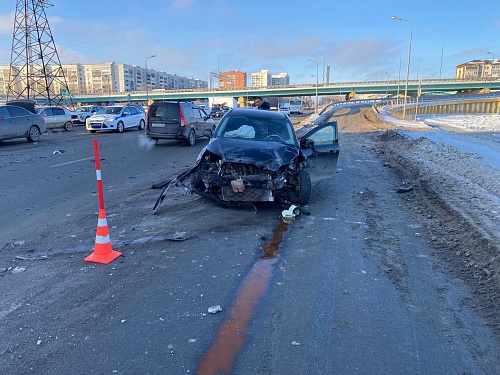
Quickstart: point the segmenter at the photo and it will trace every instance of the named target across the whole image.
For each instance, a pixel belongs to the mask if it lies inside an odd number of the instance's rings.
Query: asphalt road
[[[77,126],[71,133],[59,133],[44,137],[36,146],[22,142],[0,142],[1,193],[0,198],[0,293],[3,302],[0,312],[0,372],[7,374],[219,374],[498,374],[498,343],[477,313],[458,302],[469,297],[467,289],[459,280],[447,276],[444,266],[418,232],[418,224],[402,203],[401,195],[393,193],[400,182],[376,157],[366,144],[367,134],[341,134],[341,152],[335,177],[314,187],[307,214],[288,225],[281,224],[279,208],[223,209],[178,189],[171,191],[154,217],[151,209],[160,191],[151,189],[151,184],[190,166],[207,140],[200,140],[193,148],[172,140],[150,148],[141,131],[90,135]],[[99,139],[105,205],[113,248],[124,255],[107,266],[82,261],[92,251],[97,221],[97,198],[92,139]],[[208,309],[220,305],[221,311],[211,314]]]

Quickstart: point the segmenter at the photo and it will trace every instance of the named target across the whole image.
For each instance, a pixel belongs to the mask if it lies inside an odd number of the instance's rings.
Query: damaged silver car
[[[296,133],[289,117],[282,113],[252,109],[233,109],[223,117],[209,143],[201,152],[194,167],[173,179],[160,196],[154,208],[155,213],[170,186],[189,182],[191,188],[195,193],[225,206],[252,204],[260,202],[275,202],[286,204],[304,205],[308,203],[313,183],[333,176],[339,153],[337,122],[333,122],[306,127]]]

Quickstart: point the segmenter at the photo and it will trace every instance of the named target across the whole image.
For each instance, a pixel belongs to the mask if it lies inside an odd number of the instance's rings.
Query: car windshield
[[[259,141],[274,141],[289,144],[295,144],[295,139],[293,135],[293,130],[286,120],[276,119],[271,119],[255,118],[243,116],[231,116],[223,118],[217,128],[217,136],[224,138],[241,138]]]
[[[98,111],[97,114],[119,114],[123,108],[124,107],[105,107]]]

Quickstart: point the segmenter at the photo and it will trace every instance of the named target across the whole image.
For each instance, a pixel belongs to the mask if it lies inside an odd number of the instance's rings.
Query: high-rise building
[[[247,73],[240,71],[229,71],[225,72],[219,72],[219,88],[243,88],[247,87]]]
[[[251,73],[251,86],[254,87],[281,86],[279,85],[289,85],[289,75],[285,72],[277,74],[273,74],[269,73],[269,70],[262,70],[258,72]]]
[[[275,74],[271,75],[271,84],[272,86],[289,85],[289,77],[287,73],[285,72],[277,74]]]
[[[268,70],[260,70],[262,71],[258,72],[251,73],[251,86],[254,87],[263,87],[270,86],[271,84],[271,75]]]

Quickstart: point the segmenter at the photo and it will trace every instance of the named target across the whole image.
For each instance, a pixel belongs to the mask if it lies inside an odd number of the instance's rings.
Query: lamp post
[[[487,52],[487,54],[491,54],[492,56],[492,61],[490,65],[490,87],[489,91],[491,92],[491,86],[492,76],[493,62],[494,58],[494,54],[490,52]]]
[[[147,61],[148,59],[156,57],[156,55],[151,55],[145,59],[145,75],[146,93],[146,106],[150,105],[149,104],[148,88],[147,75]]]
[[[408,85],[410,66],[411,55],[412,33],[412,22],[408,20],[400,18],[401,17],[396,16],[392,16],[392,19],[397,21],[401,21],[408,22],[410,25],[409,47],[408,52],[407,70],[406,74],[405,95],[403,107],[403,119],[405,119],[406,113],[407,94],[408,92]]]
[[[384,73],[387,75],[386,90],[386,98],[388,95],[388,91],[389,77],[389,73],[387,72]]]
[[[316,95],[315,110],[315,114],[319,113],[318,112],[318,76],[319,68],[318,61],[310,59],[308,59],[308,61],[316,63]]]
[[[444,44],[442,47],[441,60],[440,65],[440,69],[439,78],[441,79],[442,66],[443,58],[444,48]]]
[[[402,62],[401,53],[398,51],[391,51],[391,53],[395,53],[399,54],[399,63],[398,78],[397,95],[398,100],[399,98],[400,92],[400,88],[401,70],[401,66]]]

